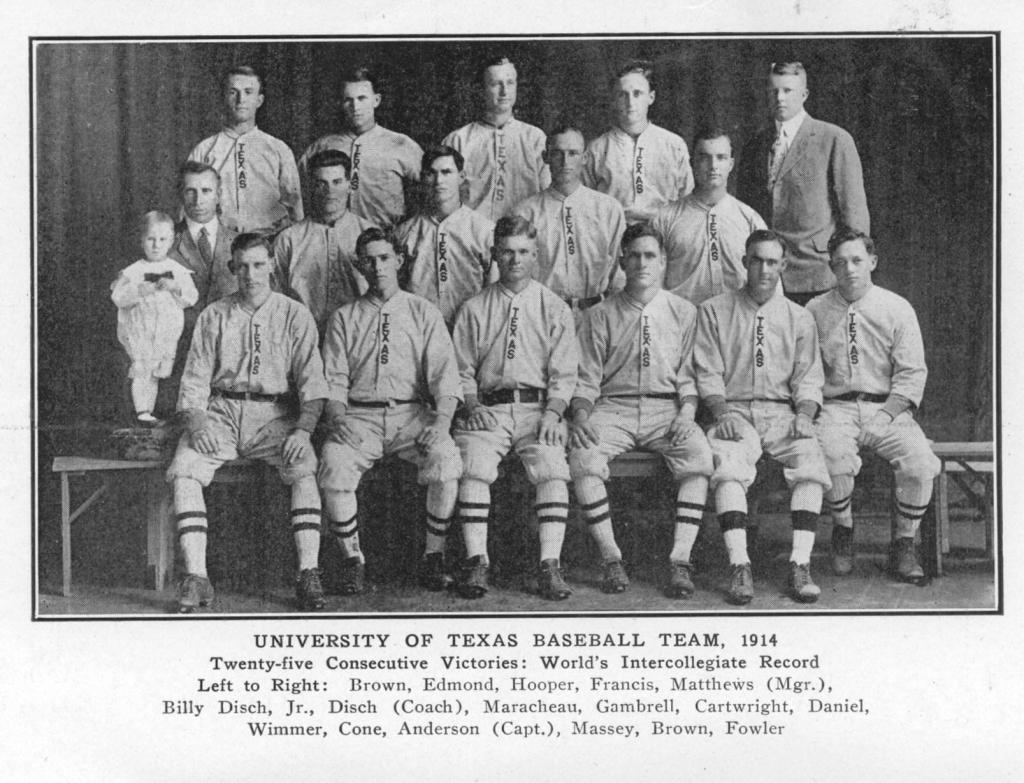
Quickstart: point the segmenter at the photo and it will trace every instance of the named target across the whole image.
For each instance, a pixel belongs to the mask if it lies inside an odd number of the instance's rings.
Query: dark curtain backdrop
[[[480,64],[484,58],[502,51],[517,63],[519,75],[518,117],[546,129],[565,119],[579,124],[589,139],[608,125],[607,83],[617,64],[631,57],[651,58],[657,65],[657,97],[651,119],[690,140],[700,122],[712,121],[733,132],[736,149],[766,120],[763,86],[768,62],[780,59],[802,59],[810,74],[808,112],[852,132],[863,160],[874,234],[881,250],[877,281],[910,299],[921,321],[931,373],[921,419],[935,439],[991,438],[994,111],[992,38],[883,38],[834,40],[619,40],[264,42],[39,43],[36,52],[36,113],[38,393],[41,426],[112,421],[128,412],[126,362],[115,335],[116,313],[108,289],[118,270],[140,256],[133,228],[139,216],[149,209],[175,210],[175,170],[196,142],[220,128],[219,73],[232,64],[251,64],[266,72],[266,98],[258,125],[300,153],[311,140],[339,126],[341,75],[347,67],[369,62],[384,78],[380,123],[426,144],[478,116]]]

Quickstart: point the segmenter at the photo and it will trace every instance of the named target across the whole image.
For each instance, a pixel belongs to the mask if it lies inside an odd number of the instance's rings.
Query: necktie
[[[772,190],[777,179],[783,161],[786,153],[784,131],[780,128],[777,133],[775,140],[772,147],[769,162],[768,182],[767,184],[768,190]]]
[[[205,227],[202,227],[199,233],[198,240],[198,248],[204,262],[208,264],[212,261],[212,249],[209,240],[207,231]]]

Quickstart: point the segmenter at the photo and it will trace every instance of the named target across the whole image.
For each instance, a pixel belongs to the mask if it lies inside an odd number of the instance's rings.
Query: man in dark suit
[[[738,197],[764,216],[771,228],[783,236],[789,246],[790,258],[782,280],[787,296],[800,305],[835,286],[835,279],[829,267],[828,240],[840,225],[869,233],[870,224],[860,159],[852,137],[842,128],[810,117],[803,108],[808,95],[806,72],[800,62],[773,63],[768,78],[768,100],[773,119],[771,125],[757,134],[744,149],[738,179]]]

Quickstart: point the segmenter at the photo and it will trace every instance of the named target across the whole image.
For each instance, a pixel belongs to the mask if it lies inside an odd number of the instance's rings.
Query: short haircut
[[[405,255],[403,246],[392,231],[373,226],[363,231],[357,239],[355,247],[358,261],[360,264],[365,253],[366,247],[371,243],[381,241],[387,242],[398,256],[400,263],[404,263]]]
[[[380,78],[368,66],[358,66],[345,73],[343,79],[343,83],[348,83],[369,82],[374,93],[380,93]]]
[[[425,151],[422,157],[421,170],[426,171],[435,160],[445,157],[452,157],[458,171],[463,172],[465,162],[463,156],[459,151],[448,145],[431,145]]]
[[[506,56],[503,55],[491,58],[484,62],[480,68],[479,73],[479,78],[482,83],[486,78],[488,69],[492,67],[498,67],[507,65],[510,66],[517,71],[515,64]]]
[[[549,132],[547,134],[546,147],[555,136],[562,135],[568,133],[575,133],[579,135],[585,146],[586,144],[586,137],[580,129],[574,125],[567,123],[561,123]]]
[[[873,240],[869,235],[862,231],[848,226],[840,226],[832,235],[828,241],[827,248],[829,255],[832,256],[840,246],[846,242],[860,240],[863,244],[867,253],[873,256],[876,254],[875,244]]]
[[[313,155],[309,160],[307,166],[307,170],[311,173],[319,169],[324,168],[340,166],[344,168],[347,178],[351,178],[351,161],[348,155],[343,151],[331,149],[325,149]]]
[[[173,234],[175,227],[175,222],[171,216],[165,212],[157,210],[146,212],[140,219],[137,225],[138,232],[137,236],[141,238],[145,237],[153,226],[160,224],[166,224],[170,226]]]
[[[806,70],[802,62],[793,60],[794,61],[785,61],[773,62],[770,67],[769,75],[802,75],[806,78]]]
[[[496,222],[494,232],[494,244],[496,248],[502,239],[514,236],[524,236],[534,241],[537,236],[537,230],[533,224],[527,219],[517,215],[503,216]]]
[[[219,185],[221,180],[219,172],[211,165],[199,161],[187,160],[179,167],[178,182],[179,191],[183,186],[186,175],[191,175],[207,173],[212,173]]]
[[[621,243],[621,248],[624,256],[629,245],[634,241],[643,237],[652,237],[657,241],[659,249],[664,253],[664,240],[662,235],[647,221],[643,221],[629,226],[624,232]]]
[[[273,257],[273,247],[271,241],[264,235],[257,232],[247,232],[239,234],[233,241],[230,248],[232,257],[237,253],[258,247],[262,247],[266,250],[268,257]]]
[[[745,254],[748,254],[753,245],[765,242],[774,242],[778,244],[782,250],[784,256],[789,255],[789,245],[783,236],[774,230],[768,229],[758,229],[751,233],[748,237],[745,243]]]
[[[222,78],[222,88],[226,88],[229,80],[231,76],[244,76],[255,77],[258,81],[261,93],[265,93],[265,80],[263,74],[251,66],[247,65],[237,65],[228,69],[224,74]]]
[[[623,64],[616,73],[612,83],[631,73],[638,73],[644,77],[647,81],[651,91],[655,91],[654,65],[650,60],[634,59]]]
[[[731,152],[734,156],[733,142],[731,136],[725,129],[720,126],[714,125],[701,125],[698,129],[693,139],[693,144],[692,149],[695,153],[698,143],[703,140],[711,140],[721,138],[726,138],[729,142]]]

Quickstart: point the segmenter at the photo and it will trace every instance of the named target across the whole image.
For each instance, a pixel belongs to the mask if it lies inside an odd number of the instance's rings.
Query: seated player
[[[187,426],[166,476],[172,482],[179,540],[187,572],[181,583],[178,606],[183,613],[211,603],[214,593],[206,572],[207,515],[202,488],[209,485],[218,466],[239,456],[262,460],[276,467],[285,483],[291,487],[291,524],[298,557],[297,599],[301,610],[319,610],[325,603],[317,567],[320,536],[320,498],[315,479],[317,460],[309,438],[318,421],[327,392],[313,318],[303,305],[271,290],[272,256],[268,240],[256,233],[240,234],[232,244],[231,270],[238,280],[238,291],[208,306],[199,316],[181,383],[178,406]]]
[[[814,322],[809,312],[782,296],[777,283],[786,265],[785,247],[778,233],[760,229],[748,237],[744,262],[748,277],[744,288],[709,299],[700,307],[698,334],[694,354],[698,390],[716,422],[707,433],[714,459],[711,487],[732,570],[728,599],[735,604],[748,604],[754,596],[753,576],[747,550],[747,490],[756,478],[756,464],[763,451],[782,464],[791,495],[793,535],[790,568],[789,590],[796,601],[815,602],[821,591],[811,578],[810,561],[824,491],[831,486],[825,462],[812,425],[821,404],[823,377]]]
[[[501,459],[513,448],[522,461],[528,480],[535,486],[540,542],[539,591],[546,600],[563,600],[572,594],[561,573],[560,557],[567,515],[569,471],[565,456],[566,428],[563,418],[576,383],[578,355],[571,310],[560,298],[532,278],[537,259],[536,230],[522,217],[504,217],[496,223],[493,254],[501,279],[464,304],[457,318],[453,336],[466,404],[454,435],[463,457],[464,471],[459,487],[458,513],[467,554],[455,588],[464,598],[481,598],[488,590],[487,524],[490,511],[490,485],[496,480]]]
[[[841,229],[832,236],[828,245],[831,270],[837,280],[837,289],[811,300],[807,307],[816,321],[825,374],[824,406],[817,430],[831,477],[832,487],[824,496],[833,519],[832,566],[837,576],[851,573],[854,559],[852,493],[861,464],[858,448],[871,449],[891,463],[895,474],[897,527],[893,561],[899,579],[918,582],[924,575],[915,552],[915,535],[932,496],[933,481],[941,468],[912,412],[921,401],[927,376],[921,333],[913,307],[904,298],[873,284],[872,273],[878,262],[873,239],[856,229]]]
[[[426,503],[426,546],[419,573],[421,585],[432,590],[442,590],[452,582],[444,566],[444,549],[462,464],[448,430],[461,395],[452,343],[439,310],[424,299],[399,289],[398,275],[405,258],[394,235],[376,227],[363,231],[356,243],[357,263],[370,288],[364,295],[338,309],[329,319],[323,350],[328,392],[324,415],[331,434],[322,449],[319,479],[331,527],[345,557],[340,578],[342,594],[354,595],[365,591],[365,560],[360,543],[356,490],[363,474],[384,455],[395,454],[419,467],[418,482],[428,487]]]
[[[450,330],[453,326],[457,310],[466,299],[480,292],[485,285],[497,279],[497,267],[491,263],[491,244],[493,240],[493,222],[461,202],[460,186],[464,180],[464,159],[458,151],[450,147],[439,146],[427,149],[423,157],[421,180],[429,193],[428,209],[399,226],[395,233],[409,256],[409,279],[406,289],[427,299],[439,307]]]
[[[712,466],[711,452],[704,435],[694,420],[698,398],[692,370],[692,350],[696,332],[697,310],[692,304],[662,289],[665,255],[660,236],[645,224],[637,224],[624,231],[621,265],[626,277],[625,289],[587,311],[580,327],[580,376],[573,401],[569,462],[577,499],[606,565],[602,589],[610,594],[624,591],[629,583],[614,536],[605,483],[609,477],[609,461],[632,448],[662,454],[678,485],[674,533],[665,592],[669,597],[686,598],[694,592],[689,555],[700,528]]]

